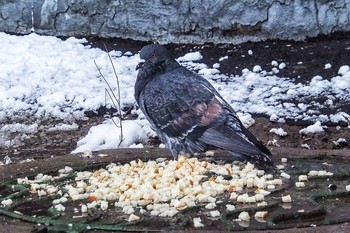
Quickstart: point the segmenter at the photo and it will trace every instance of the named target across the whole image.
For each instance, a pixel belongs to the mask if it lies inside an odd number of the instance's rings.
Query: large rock
[[[139,40],[157,40],[164,43],[169,42],[181,42],[188,43],[192,42],[237,43],[250,40],[255,41],[267,39],[293,39],[298,40],[322,34],[327,34],[337,31],[350,31],[350,0],[239,0],[235,1],[229,0],[141,0],[135,1],[115,0],[3,0],[0,3],[0,31],[23,34],[29,33],[33,30],[40,34],[60,36],[89,36],[129,38]]]

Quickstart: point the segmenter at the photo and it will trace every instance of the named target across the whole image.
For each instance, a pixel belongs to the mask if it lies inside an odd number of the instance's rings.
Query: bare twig
[[[107,85],[108,86],[108,90],[106,87],[105,90],[110,98],[112,102],[115,107],[120,106],[120,102],[118,98],[116,97],[112,88],[107,80],[102,73],[100,68],[98,66],[95,60],[94,63],[100,75],[103,79]],[[117,83],[119,83],[118,78],[116,75],[117,79]],[[118,87],[117,91],[119,92],[119,84]],[[120,93],[119,96],[120,98]],[[116,102],[118,103],[115,103]]]
[[[123,132],[123,128],[122,121],[123,119],[121,107],[121,103],[120,98],[121,100],[120,90],[119,79],[115,68],[111,57],[109,53],[106,45],[104,44],[109,60],[112,66],[113,72],[116,79],[117,89],[117,97],[111,86],[105,77],[102,73],[95,60],[94,63],[100,75],[103,79],[107,85],[108,88],[105,88],[105,102],[107,102],[107,96],[108,96],[114,106],[119,112],[119,117],[118,115],[119,121],[121,123],[118,124],[114,121],[113,116],[111,119],[116,126],[120,128],[120,138],[118,146],[119,147],[124,140]]]

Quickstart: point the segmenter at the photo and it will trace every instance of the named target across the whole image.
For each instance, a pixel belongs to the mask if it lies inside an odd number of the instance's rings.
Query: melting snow
[[[204,57],[199,53],[201,52],[191,52],[181,57],[177,58],[178,63],[179,62],[194,61],[200,60]]]
[[[286,133],[282,128],[272,128],[270,131],[270,133],[273,133],[282,137],[287,135],[287,131]]]
[[[310,134],[315,133],[324,132],[324,131],[323,127],[325,127],[324,125],[322,128],[320,120],[319,122],[318,120],[316,123],[300,130],[299,133],[302,134]]]

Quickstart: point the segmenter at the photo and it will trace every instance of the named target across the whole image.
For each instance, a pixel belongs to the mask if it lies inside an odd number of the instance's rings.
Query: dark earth
[[[350,58],[350,32],[346,33],[338,33],[309,39],[303,42],[271,40],[255,43],[249,42],[237,45],[220,44],[216,45],[212,44],[198,45],[189,44],[177,45],[172,44],[165,46],[177,57],[182,56],[190,51],[201,51],[204,60],[199,61],[212,66],[221,57],[229,55],[228,59],[221,62],[220,71],[225,74],[241,74],[242,69],[247,68],[251,70],[255,65],[260,65],[264,69],[271,68],[271,61],[284,62],[288,66],[280,71],[279,76],[289,77],[297,82],[308,83],[315,75],[320,75],[325,79],[329,79],[337,75],[340,66],[349,64]],[[48,170],[53,167],[74,164],[74,157],[68,155],[76,146],[77,141],[86,135],[91,126],[99,124],[108,116],[110,111],[104,107],[96,111],[87,112],[85,120],[76,122],[80,127],[76,130],[47,132],[47,126],[62,122],[55,119],[49,119],[41,120],[18,116],[16,121],[9,119],[5,122],[0,122],[0,127],[6,124],[18,122],[27,124],[35,122],[44,127],[33,133],[27,133],[26,137],[19,133],[8,132],[5,136],[13,139],[11,144],[1,148],[0,155],[0,162],[8,163],[10,158],[12,164],[0,166],[0,183],[12,177],[11,172],[15,176],[19,174],[27,175],[32,170],[31,166],[39,166],[39,170]],[[309,135],[300,135],[298,131],[311,123],[309,122],[297,122],[290,120],[283,124],[269,121],[269,117],[262,115],[253,115],[256,123],[248,129],[270,148],[274,156],[281,157],[288,157],[300,150],[305,157],[324,156],[339,156],[343,158],[350,158],[350,146],[347,142],[337,145],[333,142],[342,137],[350,143],[350,118],[348,123],[343,122],[339,125],[329,124],[324,133]],[[108,50],[116,49],[123,52],[130,51],[135,54],[148,43],[130,40],[90,38],[88,45],[104,49],[105,44]],[[16,221],[0,216],[0,232],[47,232],[44,228],[34,227],[27,223],[20,227],[16,225]],[[350,232],[350,225],[346,223],[341,225],[303,229],[292,229],[288,232],[316,232],[325,231]],[[325,113],[334,113],[338,111],[350,112],[350,102],[339,102],[335,109],[324,109]],[[285,138],[269,133],[270,128],[283,127],[288,134]],[[157,138],[149,140],[147,147],[157,147],[160,142]],[[21,165],[20,162],[27,159],[31,159],[36,161]],[[305,143],[309,144],[310,150],[305,150],[300,146]],[[271,145],[271,139],[277,139],[279,146]],[[324,65],[328,63],[332,64],[331,69],[324,69]],[[309,99],[319,103],[323,103],[323,99]],[[248,49],[254,52],[252,56],[247,56]],[[125,117],[130,118],[135,117],[126,113]],[[51,159],[54,163],[50,163]]]

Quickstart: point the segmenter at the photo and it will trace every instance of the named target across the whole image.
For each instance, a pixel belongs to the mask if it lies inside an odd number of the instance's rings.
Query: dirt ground
[[[204,63],[210,65],[217,62],[219,58],[229,54],[228,59],[221,62],[220,71],[225,74],[241,74],[242,69],[247,68],[251,70],[255,65],[259,65],[264,69],[271,69],[271,61],[286,62],[286,68],[280,70],[279,76],[291,77],[295,82],[308,83],[315,75],[321,75],[325,80],[337,75],[339,67],[350,62],[350,33],[338,33],[327,36],[320,36],[303,42],[287,41],[268,41],[256,43],[249,42],[237,45],[229,45],[225,44],[219,45],[208,44],[204,45],[166,45],[173,52],[175,57],[181,56],[191,51],[201,51]],[[0,151],[0,162],[6,163],[10,157],[13,164],[28,159],[40,160],[40,159],[66,155],[75,148],[77,141],[86,134],[91,126],[98,124],[104,120],[106,109],[101,109],[97,112],[88,112],[86,120],[77,122],[79,129],[71,131],[46,131],[49,125],[60,123],[52,119],[43,121],[35,120],[41,127],[38,132],[23,134],[9,132],[8,134],[0,136],[12,139],[11,144],[2,147]],[[350,150],[348,142],[337,145],[333,142],[344,137],[350,143],[350,136],[348,124],[343,122],[339,125],[329,124],[324,133],[306,136],[299,134],[299,130],[309,124],[309,122],[296,122],[288,119],[285,124],[270,122],[266,116],[258,115],[252,115],[256,122],[249,130],[272,149],[276,147],[285,148],[301,148],[301,144],[307,144],[311,150],[318,149],[337,149]],[[118,49],[124,52],[129,51],[136,53],[147,43],[116,39],[103,40],[96,38],[89,38],[89,45],[102,48],[106,45],[108,50]],[[324,113],[335,113],[339,111],[350,113],[350,102],[339,101],[335,108],[323,109]],[[272,127],[282,127],[289,134],[283,138],[268,132]],[[153,138],[147,146],[156,146],[160,142]],[[34,119],[22,118],[21,123],[33,123]],[[322,104],[324,100],[315,98],[307,100]],[[0,122],[0,126],[15,122],[11,120]],[[331,69],[324,69],[324,65],[328,63],[332,64]],[[253,56],[247,56],[248,49],[254,52]],[[271,142],[275,139],[277,143]]]

